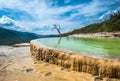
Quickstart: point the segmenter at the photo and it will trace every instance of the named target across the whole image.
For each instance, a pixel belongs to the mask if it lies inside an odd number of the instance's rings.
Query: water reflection
[[[61,42],[62,38],[61,36],[59,39],[58,37],[58,41],[55,47],[57,47],[58,48]]]

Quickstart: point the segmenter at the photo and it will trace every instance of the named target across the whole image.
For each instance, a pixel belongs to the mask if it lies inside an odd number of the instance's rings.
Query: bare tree
[[[58,32],[61,37],[60,26],[60,25],[53,24],[55,25],[53,25],[54,27]]]

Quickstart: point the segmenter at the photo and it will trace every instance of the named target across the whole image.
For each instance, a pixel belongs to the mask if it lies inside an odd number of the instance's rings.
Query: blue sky
[[[96,22],[98,22],[99,18],[105,14],[105,13],[112,12],[116,10],[120,10],[120,0],[0,0],[0,16],[1,18],[4,14],[5,15],[12,19],[16,21],[17,25],[19,25],[23,29],[27,31],[35,31],[43,34],[44,33],[49,34],[56,33],[55,31],[51,30],[53,26],[53,24],[57,24],[61,25],[61,28],[63,32],[64,32],[77,28],[90,24]]]

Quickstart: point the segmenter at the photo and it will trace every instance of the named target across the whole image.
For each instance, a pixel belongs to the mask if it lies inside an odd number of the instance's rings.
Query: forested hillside
[[[96,23],[89,25],[85,27],[79,28],[81,29],[76,29],[70,32],[63,34],[64,35],[76,34],[83,33],[91,33],[104,32],[116,32],[120,31],[120,11],[118,11],[115,13],[110,15],[110,16],[109,20],[107,20],[103,22],[100,23]]]

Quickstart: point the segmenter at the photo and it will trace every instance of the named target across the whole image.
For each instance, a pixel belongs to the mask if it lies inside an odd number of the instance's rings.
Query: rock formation
[[[31,55],[34,61],[36,62],[40,61],[44,61],[49,63],[58,65],[71,70],[79,72],[85,72],[95,75],[99,75],[99,77],[103,77],[116,78],[120,78],[120,62],[118,61],[108,60],[95,58],[83,56],[76,54],[70,54],[67,52],[66,52],[59,50],[47,47],[45,47],[41,45],[41,47],[39,44],[39,46],[31,42],[30,47]]]

